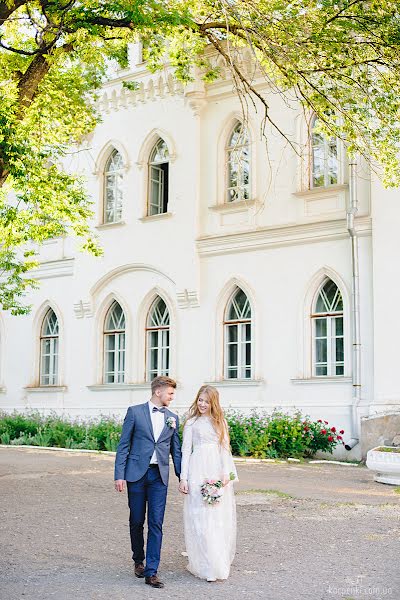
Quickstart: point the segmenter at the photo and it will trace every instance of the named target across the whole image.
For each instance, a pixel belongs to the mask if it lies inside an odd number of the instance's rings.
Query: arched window
[[[252,338],[251,315],[251,309],[249,301],[242,289],[237,288],[227,306],[224,323],[225,355],[225,379],[248,379],[252,377]]]
[[[58,385],[58,367],[59,345],[59,325],[57,317],[53,310],[49,309],[45,316],[42,324],[40,340],[40,349],[41,353],[40,360],[40,385],[46,386],[49,385]]]
[[[151,307],[148,315],[146,327],[147,343],[147,372],[146,376],[149,381],[160,375],[169,375],[170,363],[170,316],[166,304],[162,298],[158,297],[153,303]]]
[[[322,187],[332,185],[338,183],[338,141],[336,137],[332,136],[329,137],[319,130],[319,121],[315,116],[312,122],[311,139],[311,187]]]
[[[313,372],[314,376],[331,376],[344,375],[344,345],[343,322],[343,302],[341,293],[338,287],[332,280],[328,279],[322,286],[315,300],[311,316],[312,321],[313,341]]]
[[[121,154],[117,150],[113,150],[106,164],[104,176],[104,223],[112,223],[121,221],[122,215],[122,207],[123,193],[122,189],[123,177],[123,162]]]
[[[169,165],[169,152],[165,141],[160,138],[154,147],[150,155],[149,166],[148,215],[153,215],[166,213],[168,209]]]
[[[228,202],[248,200],[250,197],[250,161],[249,138],[247,130],[242,123],[237,122],[229,138],[226,151],[227,187],[227,196],[226,201]]]
[[[114,301],[106,316],[104,328],[104,383],[124,383],[125,377],[125,316],[123,310],[118,302]]]

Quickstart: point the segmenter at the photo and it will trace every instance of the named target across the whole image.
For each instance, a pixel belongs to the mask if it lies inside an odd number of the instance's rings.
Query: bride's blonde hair
[[[210,407],[210,415],[213,427],[218,435],[220,444],[229,448],[229,433],[227,425],[219,400],[219,392],[215,387],[208,385],[202,385],[199,390],[194,401],[190,407],[187,415],[186,422],[192,418],[197,418],[201,416],[201,414],[198,408],[198,400],[201,395],[205,395],[209,401]]]

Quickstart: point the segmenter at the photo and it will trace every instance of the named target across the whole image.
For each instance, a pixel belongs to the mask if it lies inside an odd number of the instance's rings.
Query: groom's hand
[[[125,488],[125,480],[115,480],[114,484],[115,486],[115,490],[118,492],[123,492]]]

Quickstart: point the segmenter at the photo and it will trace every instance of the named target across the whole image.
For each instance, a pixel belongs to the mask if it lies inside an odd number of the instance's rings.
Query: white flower
[[[171,428],[176,429],[176,419],[173,417],[168,417],[166,420],[166,425]]]

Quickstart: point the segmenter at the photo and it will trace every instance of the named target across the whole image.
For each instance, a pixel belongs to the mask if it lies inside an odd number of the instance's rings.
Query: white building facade
[[[95,206],[95,225],[105,252],[100,259],[78,252],[72,239],[51,239],[40,250],[41,265],[36,273],[41,287],[30,296],[31,315],[16,318],[3,312],[0,322],[0,410],[55,410],[72,416],[123,415],[128,406],[149,399],[151,378],[166,373],[178,380],[175,409],[183,414],[201,384],[208,382],[218,387],[224,407],[245,410],[298,409],[316,419],[321,418],[352,436],[361,416],[400,410],[399,356],[400,322],[395,311],[399,304],[400,208],[398,191],[385,191],[369,174],[365,165],[358,164],[355,183],[359,205],[355,221],[359,249],[361,360],[361,399],[354,412],[353,367],[353,320],[351,244],[346,219],[349,196],[349,171],[341,143],[320,136],[316,122],[308,129],[300,112],[288,109],[279,96],[270,94],[271,113],[285,122],[285,131],[303,147],[300,158],[272,128],[265,131],[267,141],[261,137],[262,112],[249,108],[246,118],[229,78],[205,86],[199,81],[184,88],[167,73],[150,75],[143,64],[133,64],[130,70],[118,73],[105,87],[101,103],[103,120],[94,133],[86,150],[74,155],[67,167],[84,174]],[[140,84],[137,91],[126,90],[121,83],[132,78]],[[360,443],[349,453],[337,450],[351,459],[360,457]]]

